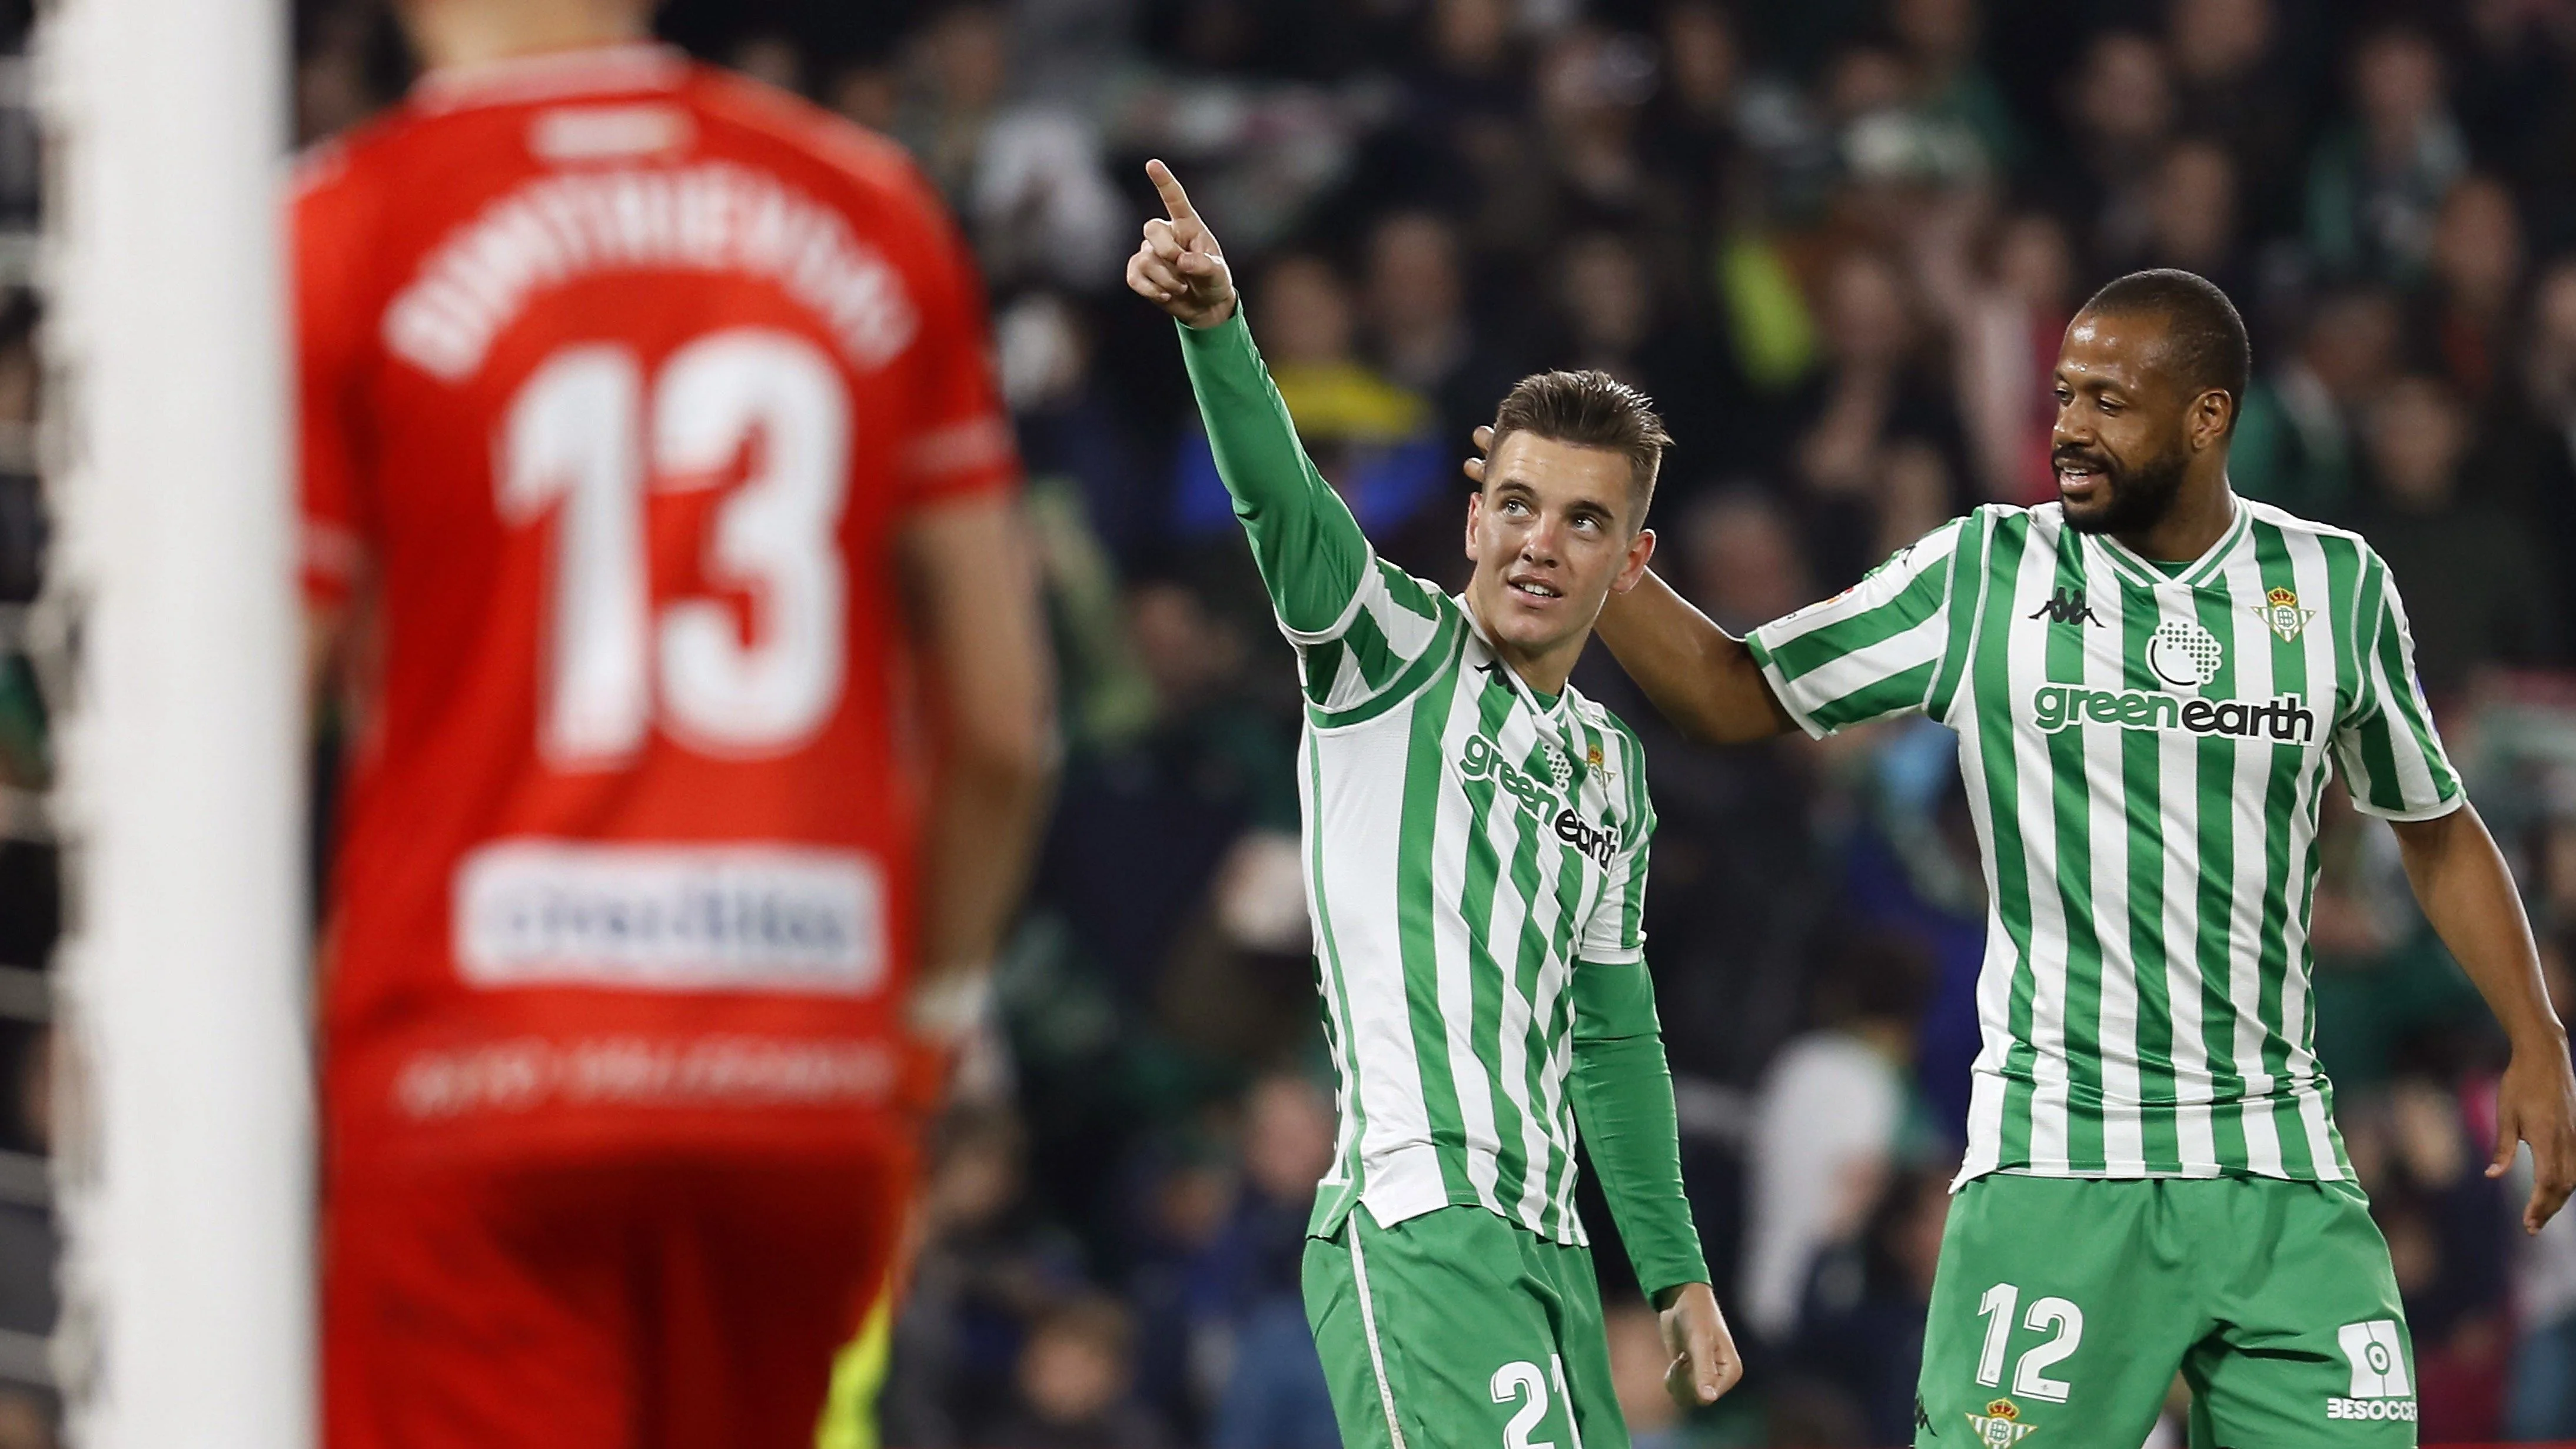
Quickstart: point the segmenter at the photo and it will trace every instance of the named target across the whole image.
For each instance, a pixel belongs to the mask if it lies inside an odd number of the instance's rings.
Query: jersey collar
[[[1462,591],[1452,596],[1473,637],[1487,653],[1492,671],[1505,680],[1534,713],[1563,730],[1573,718],[1572,701],[1576,692],[1570,678],[1553,703],[1544,700],[1504,659]]]
[[[439,68],[422,74],[408,96],[414,107],[434,112],[589,95],[671,90],[685,77],[689,64],[684,52],[670,46],[638,42],[532,54],[473,65]]]
[[[2231,496],[2232,516],[2230,526],[2210,548],[2178,573],[2170,575],[2108,534],[2092,535],[2088,540],[2097,544],[2116,572],[2133,582],[2151,588],[2170,584],[2197,589],[2213,581],[2250,534],[2251,510],[2242,498]]]

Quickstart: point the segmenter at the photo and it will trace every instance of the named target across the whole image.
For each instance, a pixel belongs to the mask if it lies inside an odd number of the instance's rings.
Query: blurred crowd
[[[887,1443],[917,1449],[1303,1449],[1337,1442],[1297,1296],[1301,1233],[1334,1137],[1296,849],[1296,690],[1195,418],[1166,321],[1119,289],[1118,268],[1151,204],[1140,161],[1168,159],[1226,238],[1255,329],[1308,445],[1389,558],[1455,586],[1467,436],[1517,375],[1547,366],[1600,366],[1656,396],[1677,439],[1655,510],[1666,576],[1737,631],[1842,587],[1888,551],[1974,503],[2049,498],[2047,380],[2061,327],[2093,286],[2135,266],[2185,266],[2226,286],[2254,331],[2257,371],[2232,454],[2238,490],[2364,532],[2395,568],[2444,732],[2524,883],[2563,1014],[2576,1000],[2576,502],[2576,0],[2469,0],[2406,7],[2324,0],[1801,0],[999,0],[955,5],[671,0],[668,36],[899,138],[949,197],[987,270],[1001,373],[1028,460],[1064,681],[1067,769],[1033,902],[1002,966],[999,1013],[934,1141],[886,1411]],[[1983,887],[1947,732],[1926,723],[1712,752],[1683,746],[1597,651],[1577,679],[1645,734],[1661,818],[1647,920],[1702,1238],[1754,1373],[1720,1408],[1684,1422],[1661,1396],[1662,1351],[1597,1201],[1591,1208],[1623,1401],[1640,1447],[1908,1443],[1923,1318],[1974,1056]],[[2510,1227],[2527,1178],[2485,1178],[2500,1043],[2473,992],[2415,913],[2386,830],[2329,807],[2316,914],[2318,1047],[2407,1299],[2426,1440],[2576,1438],[2576,1220],[2529,1241]],[[406,82],[401,41],[377,0],[305,0],[297,6],[296,124],[307,141],[359,122]],[[40,528],[25,440],[36,376],[24,301],[0,316],[0,618],[34,592]],[[50,856],[34,826],[0,844],[0,965],[41,966],[53,916]],[[34,682],[14,633],[0,650],[0,806],[44,787],[46,750]],[[0,1071],[35,1105],[0,1114],[0,1148],[42,1151],[42,1034],[0,1031]],[[44,1328],[42,1234],[0,1234],[0,1318]]]

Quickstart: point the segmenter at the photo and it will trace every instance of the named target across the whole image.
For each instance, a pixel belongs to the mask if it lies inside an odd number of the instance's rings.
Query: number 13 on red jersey
[[[642,749],[655,720],[693,750],[733,758],[792,750],[828,719],[841,693],[847,580],[836,542],[847,489],[851,422],[846,393],[831,362],[815,345],[788,331],[744,327],[710,334],[682,346],[649,378],[633,348],[609,342],[565,346],[540,363],[516,394],[495,438],[495,499],[505,523],[525,527],[556,513],[541,670],[538,748],[549,765],[566,771],[617,768]],[[647,556],[646,494],[713,488],[756,435],[755,468],[719,505],[704,549],[709,574],[747,589],[758,602],[760,626],[745,644],[733,605],[712,597],[679,597],[654,606]]]

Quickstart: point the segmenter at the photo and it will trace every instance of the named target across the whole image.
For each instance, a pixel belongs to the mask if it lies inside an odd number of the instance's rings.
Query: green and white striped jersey
[[[1570,687],[1552,702],[1537,695],[1497,658],[1464,606],[1381,561],[1366,569],[1339,633],[1297,635],[1309,707],[1300,756],[1308,887],[1342,1107],[1336,1167],[1325,1179],[1316,1221],[1327,1228],[1356,1200],[1383,1226],[1447,1204],[1479,1204],[1557,1242],[1588,1242],[1573,1205],[1575,1121],[1566,1086],[1573,1059],[1571,977],[1579,961],[1619,965],[1641,959],[1646,850],[1653,826],[1638,743],[1624,725]]]
[[[1552,700],[1537,695],[1496,654],[1463,603],[1376,557],[1346,507],[1306,459],[1240,319],[1182,338],[1218,461],[1263,572],[1283,631],[1298,649],[1306,715],[1299,754],[1306,875],[1326,1022],[1340,1083],[1336,1163],[1321,1183],[1312,1230],[1329,1234],[1358,1203],[1383,1227],[1448,1205],[1479,1205],[1558,1243],[1589,1244],[1574,1205],[1576,1123],[1567,1083],[1575,1060],[1572,976],[1579,963],[1630,964],[1642,959],[1641,910],[1652,818],[1637,739],[1623,724],[1570,688]]]
[[[2358,536],[2240,500],[2232,528],[2200,559],[2171,573],[2110,539],[2066,528],[2060,506],[1979,508],[1895,555],[1851,591],[1757,628],[1749,644],[1783,705],[1811,734],[1920,711],[1954,728],[1990,892],[1988,942],[1978,991],[1981,1027],[1962,1180],[1992,1171],[2111,1177],[2245,1175],[2332,1181],[2352,1175],[2332,1119],[2331,1088],[2313,1056],[2309,941],[2321,791],[2337,770],[2360,810],[2400,821],[2435,817],[2464,800],[2416,682],[2406,616],[2386,566]]]

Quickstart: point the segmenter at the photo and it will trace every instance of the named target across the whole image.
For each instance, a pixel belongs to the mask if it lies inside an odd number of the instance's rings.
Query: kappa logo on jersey
[[[1974,1429],[1978,1442],[2000,1449],[2017,1442],[2035,1432],[2035,1426],[2019,1422],[2019,1408],[2010,1398],[1999,1398],[1988,1403],[1985,1414],[1969,1413],[1965,1415]]]
[[[1592,826],[1570,805],[1538,779],[1504,759],[1497,748],[1482,735],[1469,735],[1461,747],[1457,765],[1465,779],[1492,778],[1498,787],[1518,800],[1527,814],[1549,823],[1559,840],[1606,870],[1618,852],[1621,834],[1614,825]],[[1551,770],[1561,761],[1570,786],[1571,760],[1549,746]]]
[[[2026,617],[2034,620],[2044,617],[2056,625],[2082,624],[2100,625],[2101,621],[2089,607],[2085,588],[2059,586],[2051,597]]]
[[[2175,689],[2200,689],[2216,678],[2224,662],[2224,650],[2219,640],[2199,622],[2183,619],[2167,619],[2158,624],[2148,642],[2144,657],[2152,673]]]
[[[2348,1397],[2329,1397],[2325,1408],[2328,1420],[2363,1420],[2415,1422],[2418,1413],[2396,1320],[2384,1319],[2345,1324],[2338,1332],[2338,1345],[2351,1367]]]
[[[2265,604],[2248,606],[2252,612],[2286,643],[2293,642],[2315,614],[2315,609],[2301,609],[2296,591],[2286,587],[2276,587],[2268,591]]]

